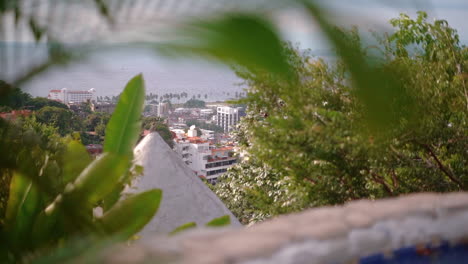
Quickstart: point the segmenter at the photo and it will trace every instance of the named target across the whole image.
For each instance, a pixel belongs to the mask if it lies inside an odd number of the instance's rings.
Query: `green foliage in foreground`
[[[11,179],[14,171],[24,171],[29,174],[36,175],[41,175],[43,181],[48,183],[44,185],[48,192],[54,195],[58,194],[59,190],[63,190],[64,186],[60,169],[63,165],[63,157],[66,150],[65,140],[58,135],[56,128],[37,122],[34,116],[33,117],[18,119],[9,123],[0,118],[0,133],[1,137],[0,144],[0,149],[4,150],[0,159],[0,219],[4,219],[6,207],[9,195],[9,188]],[[82,156],[81,159],[86,159],[86,156]]]
[[[170,235],[174,235],[187,230],[190,229],[197,227],[197,224],[194,222],[188,222],[176,228],[168,234]]]
[[[205,224],[206,227],[211,227],[211,228],[228,226],[231,222],[230,217],[229,215],[225,215],[220,217],[212,219],[212,220]],[[182,225],[176,228],[168,234],[170,235],[174,235],[190,229],[196,228],[197,224],[194,222],[190,222]]]
[[[225,215],[211,220],[210,222],[206,223],[206,226],[209,227],[222,227],[230,224],[230,219],[229,215]]]
[[[289,82],[270,72],[240,68],[237,74],[248,83],[250,90],[244,102],[248,104],[248,114],[239,127],[238,136],[245,150],[252,159],[239,164],[232,168],[215,188],[217,193],[244,222],[252,222],[272,215],[296,211],[306,207],[338,204],[351,200],[365,198],[375,199],[415,192],[448,192],[468,189],[468,161],[466,157],[468,146],[467,128],[468,100],[467,87],[468,49],[459,43],[457,32],[444,21],[426,22],[427,14],[420,12],[416,20],[404,15],[391,21],[396,31],[388,36],[379,37],[382,56],[369,56],[356,30],[344,31],[330,28],[326,21],[319,17],[319,22],[334,43],[340,59],[334,64],[302,54],[290,47],[286,51],[292,74]],[[311,15],[321,16],[311,7]]]
[[[55,194],[49,190],[47,178],[47,155],[45,164],[39,159],[32,160],[40,163],[41,170],[29,170],[22,166],[13,166],[9,169],[2,170],[2,174],[11,173],[11,179],[5,215],[0,231],[2,243],[0,247],[0,259],[6,262],[17,262],[28,255],[60,246],[77,237],[88,237],[94,242],[112,238],[118,241],[127,239],[140,230],[154,215],[158,209],[162,194],[161,190],[152,190],[131,196],[119,201],[121,191],[132,175],[132,150],[137,140],[140,129],[140,115],[143,105],[144,91],[143,80],[140,75],[130,81],[121,96],[116,111],[109,122],[105,146],[105,153],[92,162],[89,158],[85,148],[77,142],[72,141],[68,144],[64,154],[64,162],[61,173],[64,187]],[[101,204],[104,208],[103,216],[93,216],[93,209]],[[11,138],[2,138],[2,144],[8,144]]]

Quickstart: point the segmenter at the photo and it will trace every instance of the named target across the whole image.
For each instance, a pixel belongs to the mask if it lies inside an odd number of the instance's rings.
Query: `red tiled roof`
[[[187,140],[191,143],[205,143],[208,141],[201,139],[203,138],[197,137],[188,137]]]
[[[150,130],[146,130],[146,129],[142,132],[142,136],[146,136],[152,132]]]
[[[212,152],[218,152],[222,151],[233,150],[233,147],[220,147],[222,148],[212,149]]]
[[[31,110],[14,110],[10,112],[6,112],[0,113],[0,118],[7,119],[7,120],[11,120],[15,119],[20,116],[30,116],[32,112]]]
[[[68,91],[68,93],[77,94],[82,93],[89,94],[93,94],[91,92],[85,91]]]
[[[50,90],[50,93],[57,93],[61,92],[61,90]]]
[[[103,152],[103,149],[102,145],[98,144],[90,144],[86,146],[86,150],[87,150],[89,154],[95,154],[93,155],[99,154]]]
[[[226,160],[230,159],[232,160],[237,158],[233,157],[217,157],[215,158],[210,158],[209,157],[208,162],[214,162],[222,160]]]

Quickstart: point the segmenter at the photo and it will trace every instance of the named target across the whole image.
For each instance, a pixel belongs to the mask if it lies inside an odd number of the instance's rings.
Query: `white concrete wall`
[[[162,237],[153,237],[139,242],[132,248],[127,247],[121,251],[113,251],[108,263],[121,259],[132,259],[131,263],[146,263],[150,260],[161,258],[168,259],[163,263],[218,264],[298,264],[321,263],[359,263],[360,258],[383,252],[391,263],[393,251],[404,247],[416,246],[424,252],[426,245],[437,247],[443,240],[453,244],[466,244],[468,237],[468,192],[444,194],[426,193],[374,201],[367,200],[353,201],[343,206],[315,208],[300,213],[283,216],[245,228],[212,230],[206,229],[189,231],[172,238]]]

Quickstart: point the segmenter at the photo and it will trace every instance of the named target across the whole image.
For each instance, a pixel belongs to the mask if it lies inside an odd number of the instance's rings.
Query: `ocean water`
[[[242,82],[229,67],[218,63],[212,63],[202,59],[191,59],[187,58],[171,59],[163,57],[148,49],[142,48],[111,48],[107,49],[99,49],[85,59],[73,62],[65,66],[56,66],[27,82],[22,88],[34,96],[47,97],[49,89],[56,89],[67,88],[71,90],[87,90],[91,88],[95,88],[97,96],[107,96],[118,95],[133,76],[142,73],[145,80],[147,94],[151,93],[160,95],[171,93],[176,94],[184,92],[188,93],[188,99],[194,96],[201,95],[201,99],[208,101],[214,101],[232,99],[236,93],[242,92],[246,85],[241,85]],[[188,100],[184,98],[182,101]]]

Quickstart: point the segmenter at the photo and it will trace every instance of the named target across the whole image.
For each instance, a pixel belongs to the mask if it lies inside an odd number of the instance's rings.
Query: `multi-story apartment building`
[[[228,132],[233,129],[240,119],[240,109],[236,107],[222,106],[221,107],[217,107],[217,125],[223,128],[225,132]]]
[[[220,175],[227,171],[228,168],[237,162],[237,158],[233,157],[233,147],[229,147],[217,148],[208,141],[198,137],[194,125],[189,130],[187,134],[183,133],[179,130],[172,130],[176,136],[174,150],[180,155],[183,160],[194,172],[198,176],[207,179],[211,184],[215,184]]]
[[[48,99],[53,100],[59,101],[66,104],[73,103],[80,103],[88,101],[88,100],[91,101],[95,100],[95,90],[96,89],[92,88],[86,91],[81,91],[69,90],[65,88],[64,88],[60,90],[50,90],[48,95]]]
[[[158,106],[157,104],[157,109],[156,113],[158,117],[166,117],[169,113],[170,107],[169,103],[165,102],[159,102]]]
[[[111,114],[113,113],[116,107],[116,105],[115,103],[105,102],[101,102],[97,103],[92,103],[91,108],[91,110],[95,112],[99,112]]]

